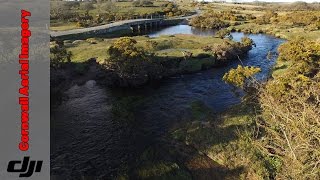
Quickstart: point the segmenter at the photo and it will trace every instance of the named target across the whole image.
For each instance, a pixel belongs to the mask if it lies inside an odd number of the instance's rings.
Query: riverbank
[[[125,79],[117,78],[117,72],[107,68],[105,65],[108,61],[109,56],[106,50],[112,46],[118,39],[112,39],[90,38],[85,41],[81,40],[72,41],[70,40],[64,41],[64,47],[74,55],[71,58],[74,66],[70,65],[60,70],[61,71],[70,71],[69,74],[75,71],[83,71],[77,73],[85,79],[88,69],[93,68],[97,71],[96,77],[99,77],[99,82],[104,81],[102,84],[118,86],[124,87],[127,86],[135,87],[139,86],[173,76],[178,75],[197,72],[214,67],[222,66],[237,58],[244,56],[252,47],[252,42],[245,42],[241,43],[223,39],[211,37],[210,38],[191,35],[173,35],[169,36],[163,36],[156,38],[151,38],[147,36],[139,36],[131,38],[137,42],[137,48],[140,48],[149,53],[154,67],[154,70],[146,76],[143,75],[138,77]],[[105,75],[106,79],[101,78],[101,71],[105,71]],[[93,60],[97,63],[85,63],[89,59]],[[89,72],[88,77],[92,77],[93,71]],[[54,46],[54,42],[52,42],[52,46]],[[54,80],[54,75],[52,77]]]
[[[248,34],[257,34],[262,33],[272,35],[279,38],[290,40],[292,40],[298,37],[303,37],[307,39],[317,40],[320,36],[320,30],[312,30],[314,31],[307,30],[303,27],[279,27],[279,25],[259,25],[255,23],[248,23],[240,25],[234,26],[233,26],[226,28],[232,32],[242,32]]]
[[[52,152],[53,166],[56,174],[70,173],[72,177],[111,177],[115,179],[210,179],[214,177],[218,179],[295,179],[316,179],[319,153],[317,122],[319,117],[318,105],[319,93],[318,53],[319,43],[301,40],[291,41],[298,35],[303,33],[308,40],[316,39],[320,30],[310,31],[300,27],[277,27],[271,24],[259,25],[247,22],[242,24],[233,26],[230,30],[261,34],[246,34],[256,42],[256,46],[239,60],[235,55],[222,67],[199,71],[216,63],[214,54],[205,50],[211,50],[222,44],[223,40],[212,37],[213,31],[205,37],[188,35],[159,36],[156,32],[150,37],[143,36],[133,37],[139,47],[149,50],[169,71],[162,71],[171,75],[159,84],[152,85],[148,84],[137,88],[105,88],[105,86],[97,86],[91,81],[82,85],[77,83],[68,90],[67,97],[54,113],[58,123],[55,130],[59,137],[55,142],[60,149]],[[70,74],[68,75],[85,82],[89,79],[96,79],[96,69],[89,70],[81,65],[94,56],[98,63],[92,61],[94,66],[103,68],[104,60],[108,59],[107,50],[117,40],[95,38],[84,41],[64,41],[66,48],[74,53],[73,63],[81,66],[73,69],[78,75]],[[223,75],[239,64],[260,67],[262,72],[255,77],[265,82],[264,89],[259,89],[260,94],[246,94],[241,90],[225,84],[221,79]],[[271,35],[286,38],[290,40],[282,46],[280,53],[281,59],[277,60],[278,56],[277,47],[285,41],[262,34],[267,33]],[[258,9],[241,9],[247,6],[240,6],[236,9],[246,14],[256,12],[262,17],[265,13]],[[78,164],[76,168],[71,169],[63,164],[64,159],[69,159]],[[232,33],[234,40],[240,41],[243,33]],[[183,33],[185,27],[180,26],[171,31]],[[198,29],[190,28],[186,31],[192,33],[203,33]],[[119,136],[125,130],[132,131],[126,136]],[[116,126],[109,124],[121,124],[121,129]],[[259,6],[248,6],[252,8],[259,8]],[[222,10],[231,10],[228,6]],[[72,129],[72,137],[68,134]],[[77,153],[67,153],[71,150]],[[64,149],[65,144],[70,144]]]
[[[236,25],[230,25],[227,29],[232,32],[242,32],[248,34],[267,34],[289,40],[279,47],[279,57],[266,82],[255,88],[259,93],[246,93],[254,100],[250,105],[246,101],[222,113],[222,125],[226,126],[231,125],[236,125],[236,140],[217,146],[209,135],[215,135],[216,127],[197,128],[197,134],[188,133],[189,125],[183,125],[179,135],[181,136],[183,141],[187,140],[208,154],[214,160],[229,167],[242,167],[243,171],[239,174],[242,179],[319,179],[319,157],[319,143],[319,122],[320,113],[315,107],[319,105],[319,100],[310,100],[309,97],[319,97],[317,87],[319,87],[319,43],[320,31],[318,22],[320,17],[319,11],[278,12],[266,9],[270,11],[261,11],[256,20],[246,21]],[[232,129],[224,132],[217,132],[225,137],[232,135]],[[238,12],[233,12],[233,15],[243,14],[244,8],[239,7]],[[306,156],[304,152],[311,153]],[[271,58],[274,53],[270,53]]]
[[[53,114],[55,118],[55,133],[62,137],[73,124],[70,120],[74,119],[82,125],[76,128],[82,133],[81,127],[86,128],[85,134],[74,133],[75,137],[56,139],[55,146],[60,147],[60,151],[52,151],[54,173],[65,172],[69,169],[64,166],[60,156],[64,153],[69,158],[80,164],[76,169],[69,172],[72,173],[81,172],[89,177],[90,172],[95,172],[99,175],[128,178],[149,178],[158,178],[162,177],[165,179],[177,177],[190,178],[195,177],[226,176],[238,179],[241,169],[228,167],[220,162],[216,162],[209,158],[208,154],[199,151],[197,146],[187,145],[177,137],[175,130],[182,129],[190,123],[197,129],[197,126],[206,127],[212,126],[219,118],[218,113],[235,104],[239,103],[239,97],[242,93],[233,91],[231,87],[222,82],[221,78],[231,67],[235,67],[241,62],[236,58],[223,66],[190,74],[172,76],[159,84],[132,89],[115,89],[113,93],[109,95],[113,99],[102,97],[95,92],[101,88],[108,92],[111,90],[103,87],[91,87],[87,90],[89,85],[76,84],[69,90],[67,96]],[[121,160],[121,166],[116,168],[119,174],[115,174],[116,170],[108,167],[114,167],[119,165],[108,161],[93,160],[96,162],[100,162],[96,169],[77,159],[93,159],[92,154],[83,154],[88,150],[87,146],[74,142],[76,137],[89,142],[100,139],[101,144],[100,148],[91,147],[89,151],[99,155],[101,146],[107,143],[101,140],[100,133],[109,135],[108,142],[113,142],[134,141],[136,145],[130,147],[130,151],[117,146],[117,151],[121,154],[135,154],[130,162],[124,159]],[[156,38],[136,37],[138,42],[146,42],[146,40],[156,40],[160,43],[170,44],[167,40],[174,39],[173,43],[177,48],[171,48],[173,52],[160,51],[158,55],[166,56],[183,57],[181,50],[191,50],[195,47],[200,48],[193,53],[206,53],[201,50],[202,44],[209,45],[219,44],[224,41],[218,38],[187,35],[176,35],[172,37],[167,36]],[[268,73],[273,61],[266,61],[268,51],[274,52],[282,40],[262,35],[248,35],[256,42],[256,46],[240,59],[244,65],[255,65],[260,66],[264,75]],[[132,129],[132,135],[137,133],[141,135],[123,139],[118,139],[117,131],[107,124],[109,123],[128,124],[127,129]],[[97,48],[100,42],[101,50],[95,51],[99,54],[105,53],[107,48],[104,41],[91,44],[82,40],[83,46],[77,52],[87,51],[82,54],[91,57],[86,46]],[[203,108],[214,111],[210,114],[218,118],[209,123],[207,119],[202,117]],[[103,155],[110,158],[117,155],[110,148],[106,148]],[[240,41],[244,34],[233,34],[235,40]],[[88,116],[101,126],[97,127],[90,122],[86,120]],[[97,107],[112,103],[113,107],[102,109]],[[77,147],[77,153],[67,154],[68,150]],[[60,145],[73,141],[65,149]],[[216,144],[222,147],[225,141],[220,141]],[[159,147],[165,147],[163,151],[158,152]],[[208,134],[204,133],[206,137],[210,136],[211,129]],[[190,115],[193,110],[196,115]],[[192,133],[192,126],[188,132]],[[88,137],[97,137],[92,140]],[[82,77],[72,75],[69,77]],[[79,64],[85,63],[78,60]],[[216,137],[221,137],[218,132]],[[99,116],[96,114],[99,108]],[[185,152],[179,149],[187,149]],[[92,91],[90,88],[98,89]],[[147,148],[145,153],[143,147]],[[196,60],[194,57],[189,60]],[[73,42],[64,42],[69,44]],[[164,54],[169,52],[173,54]]]

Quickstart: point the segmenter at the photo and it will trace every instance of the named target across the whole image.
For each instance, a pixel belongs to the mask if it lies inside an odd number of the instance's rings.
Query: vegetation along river
[[[259,66],[263,72],[258,75],[259,79],[267,77],[276,57],[268,60],[267,55],[269,51],[276,52],[277,48],[284,40],[261,34],[248,35],[256,43],[256,47],[249,51],[248,55],[239,60],[235,60],[225,67],[214,68],[193,74],[181,75],[164,80],[157,84],[149,85],[136,89],[110,89],[97,85],[95,81],[91,80],[82,85],[75,85],[66,92],[67,97],[60,106],[52,110],[52,118],[54,122],[52,129],[52,139],[51,164],[52,174],[63,174],[76,179],[83,176],[99,177],[104,180],[117,175],[121,169],[129,168],[146,147],[158,141],[170,128],[190,118],[190,107],[193,102],[200,101],[217,113],[240,102],[241,93],[235,93],[233,88],[222,81],[222,77],[225,72],[241,63],[252,66]],[[186,25],[177,25],[154,32],[149,33],[149,36],[154,37],[161,35],[186,34],[192,34],[204,36],[212,36],[215,32],[210,30],[202,31]],[[239,41],[244,35],[240,33],[232,33],[233,39]]]

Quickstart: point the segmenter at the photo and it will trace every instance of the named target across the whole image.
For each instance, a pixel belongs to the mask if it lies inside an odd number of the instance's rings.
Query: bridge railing
[[[167,17],[164,15],[146,15],[144,16],[134,16],[133,20],[134,19],[164,19]]]

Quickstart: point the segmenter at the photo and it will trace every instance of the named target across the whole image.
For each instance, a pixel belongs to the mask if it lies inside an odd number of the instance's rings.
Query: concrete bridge
[[[165,26],[168,26],[178,24],[184,20],[186,20],[198,15],[198,13],[196,14],[191,16],[181,17],[169,19],[160,18],[152,19],[139,19],[127,20],[115,22],[109,24],[98,26],[86,28],[78,29],[63,31],[51,31],[50,33],[51,37],[56,38],[66,39],[69,38],[77,38],[81,39],[81,37],[86,37],[86,38],[95,36],[113,34],[120,32],[125,33],[139,32],[145,30],[150,30]]]

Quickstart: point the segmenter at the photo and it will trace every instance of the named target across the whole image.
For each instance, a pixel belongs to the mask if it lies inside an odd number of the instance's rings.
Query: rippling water
[[[97,177],[103,179],[107,179],[116,174],[120,167],[124,167],[140,153],[142,149],[155,139],[163,134],[174,124],[187,119],[190,115],[190,104],[195,101],[199,100],[203,102],[215,112],[220,112],[231,106],[240,102],[239,96],[235,95],[233,88],[226,84],[221,79],[223,74],[233,67],[236,67],[241,61],[235,60],[226,67],[216,68],[193,74],[174,77],[164,80],[158,87],[148,86],[133,90],[113,90],[98,86],[94,81],[88,81],[85,85],[71,87],[66,93],[69,98],[63,102],[61,106],[52,111],[52,143],[51,164],[52,174],[78,179],[83,175]],[[267,60],[267,53],[270,51],[275,52],[277,48],[283,41],[283,40],[266,35],[248,35],[256,43],[256,47],[251,50],[246,57],[242,58],[243,65],[261,66],[262,72],[257,78],[263,78],[267,76],[271,67],[274,63],[274,60]],[[122,127],[121,123],[112,118],[110,110],[117,97],[127,97],[130,96],[139,96],[144,100],[136,114],[135,124],[139,125],[131,129]],[[204,31],[192,28],[186,25],[178,25],[148,34],[154,37],[165,34],[194,34],[206,36],[215,34],[209,30]],[[234,40],[239,41],[243,35],[242,33],[232,33]]]

